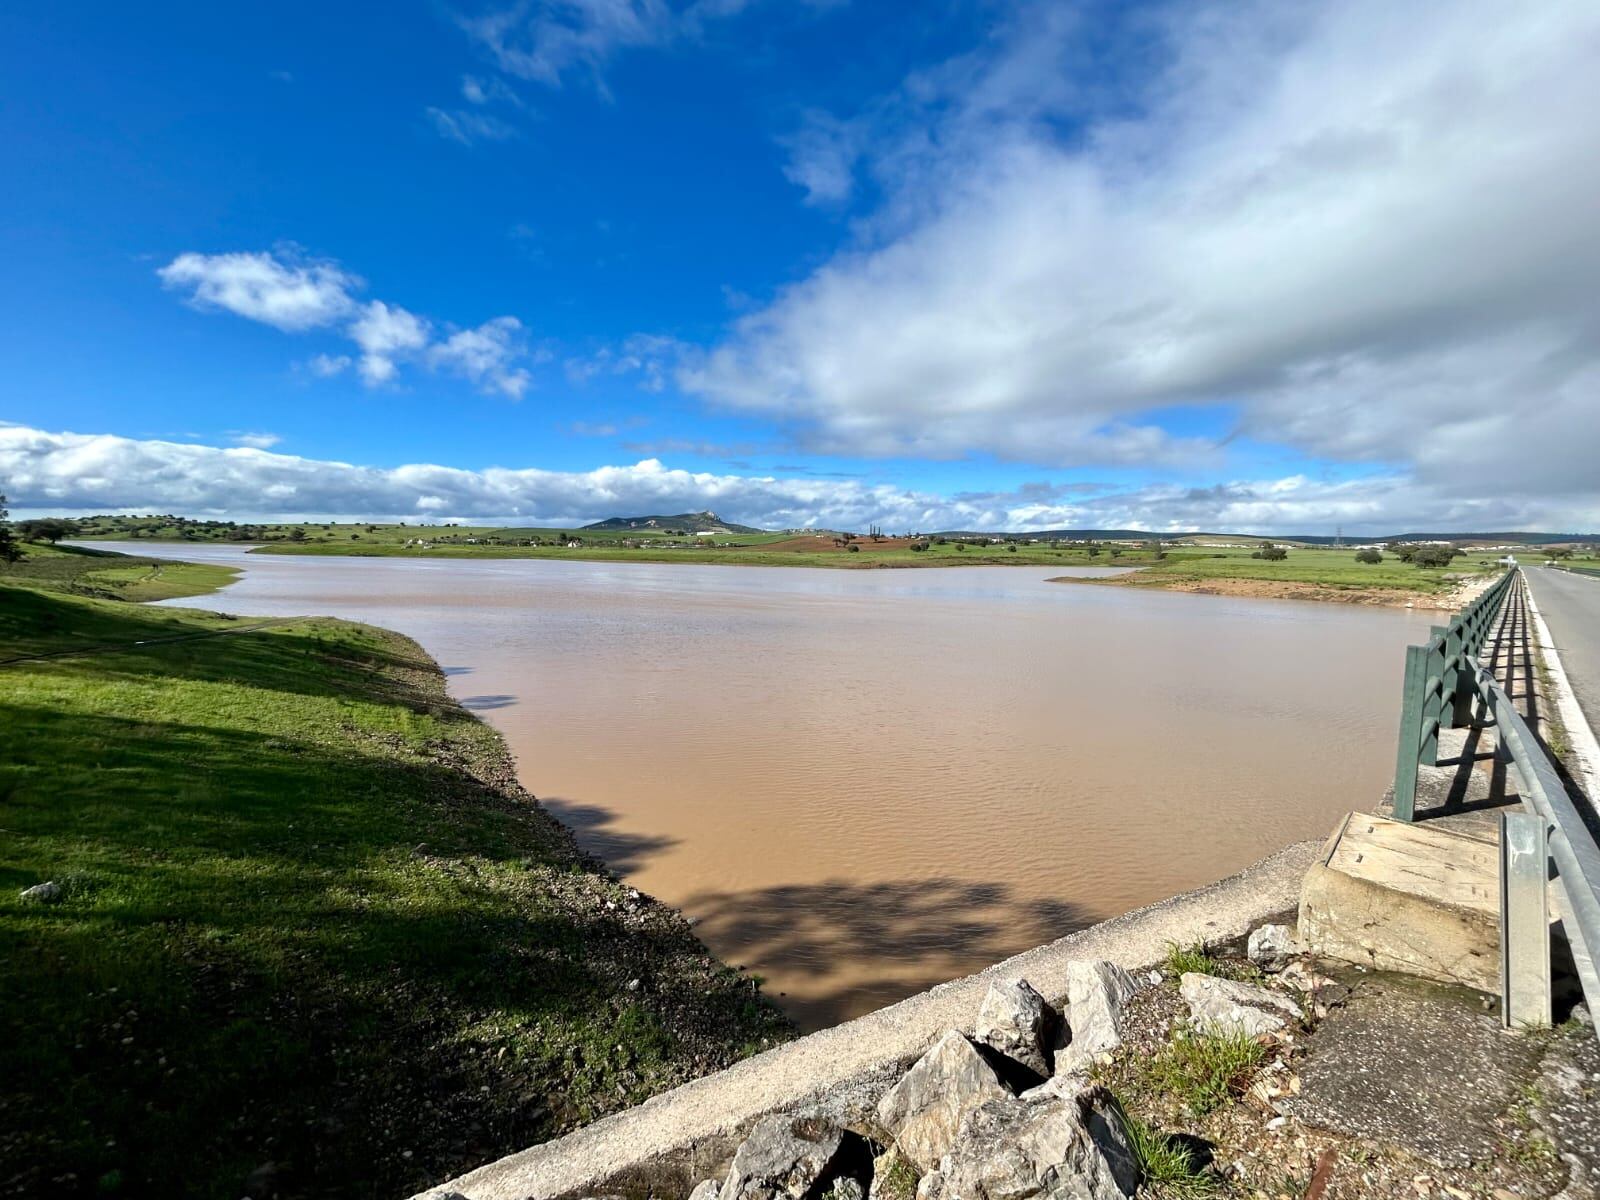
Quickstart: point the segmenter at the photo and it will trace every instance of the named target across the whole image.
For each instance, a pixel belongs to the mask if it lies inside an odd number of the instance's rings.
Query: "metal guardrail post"
[[[1438,733],[1443,718],[1445,703],[1444,688],[1448,665],[1444,651],[1444,627],[1435,626],[1430,628],[1430,640],[1426,648],[1428,652],[1424,694],[1419,762],[1423,765],[1438,765]]]
[[[1549,912],[1547,898],[1548,859],[1547,828],[1544,818],[1522,810],[1500,814],[1500,900],[1501,1010],[1503,1024],[1509,1028],[1549,1026],[1553,1019]]]
[[[1415,797],[1419,763],[1419,748],[1422,732],[1423,691],[1427,675],[1428,649],[1421,646],[1407,646],[1406,653],[1402,708],[1394,789],[1393,812],[1396,820],[1409,822],[1414,819]]]

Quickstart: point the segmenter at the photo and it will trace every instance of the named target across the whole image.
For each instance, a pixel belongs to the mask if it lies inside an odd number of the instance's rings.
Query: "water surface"
[[[1375,802],[1390,771],[1403,645],[1425,636],[1429,617],[1404,611],[1048,584],[1061,569],[990,567],[857,571],[532,560],[406,560],[246,555],[236,547],[105,544],[109,547],[245,566],[241,581],[202,603],[249,615],[327,613],[395,628],[419,640],[449,672],[451,692],[506,734],[525,785],[636,886],[684,909],[719,956],[757,972],[805,1027],[859,1014],[1072,930],[1232,872],[1293,840],[1326,835],[1339,813]]]

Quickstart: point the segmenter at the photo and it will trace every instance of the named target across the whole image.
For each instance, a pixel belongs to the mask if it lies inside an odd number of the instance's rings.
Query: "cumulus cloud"
[[[885,198],[853,245],[737,323],[719,347],[679,371],[683,386],[730,407],[808,423],[814,445],[840,452],[958,457],[979,451],[1034,463],[1186,461],[1207,446],[1170,437],[1163,414],[1185,406],[1238,414],[1239,432],[1330,457],[1398,465],[1428,484],[1516,474],[1566,490],[1600,455],[1594,400],[1600,363],[1600,252],[1590,200],[1600,189],[1600,146],[1588,114],[1600,110],[1600,8],[1583,0],[1556,0],[1532,10],[1485,0],[1356,1],[1312,6],[1236,3],[1176,8],[1140,61],[1168,64],[1133,93],[1094,91],[1081,61],[1096,37],[1066,5],[1027,5],[989,46],[911,78],[897,94],[836,122],[813,117],[793,141],[789,175],[819,199],[846,194],[856,155]]]
[[[454,371],[486,389],[498,391],[512,399],[520,399],[531,382],[529,371],[511,365],[525,353],[523,327],[516,318],[507,316],[494,319],[475,328],[456,331],[430,348],[429,354],[432,364]]]
[[[427,346],[429,339],[429,326],[427,322],[401,307],[374,300],[365,307],[358,318],[350,327],[349,333],[362,352],[357,368],[366,382],[374,385],[389,382],[397,372],[396,360],[413,354]]]
[[[473,471],[431,464],[373,467],[239,448],[48,431],[0,424],[0,487],[18,514],[157,511],[245,518],[465,519],[493,523],[577,524],[614,515],[712,508],[728,519],[773,528],[817,526],[860,529],[874,523],[896,530],[1128,527],[1158,530],[1215,529],[1269,533],[1324,532],[1342,524],[1347,533],[1391,533],[1415,529],[1592,528],[1600,516],[1593,490],[1554,499],[1496,487],[1468,499],[1394,475],[1331,483],[1302,476],[1199,488],[1165,485],[1122,491],[1099,485],[1028,483],[1011,490],[949,494],[849,479],[707,473],[673,469],[654,459],[578,472],[499,467]]]
[[[282,261],[267,253],[230,253],[213,255],[185,252],[157,272],[164,285],[173,289],[189,289],[191,302],[202,309],[221,309],[293,333],[330,325],[347,315],[353,307],[352,292],[362,287],[362,280],[329,263]]]
[[[200,308],[221,309],[295,333],[335,324],[360,352],[356,355],[316,353],[303,366],[318,378],[334,378],[353,366],[364,382],[372,388],[396,381],[403,363],[418,363],[465,378],[483,391],[520,399],[532,384],[532,374],[523,364],[541,357],[530,352],[522,323],[512,316],[495,317],[474,328],[460,329],[447,324],[445,334],[435,342],[433,322],[398,305],[375,299],[359,305],[351,294],[363,281],[330,263],[303,264],[266,253],[197,254],[187,252],[156,273],[168,287],[191,287],[193,304]]]

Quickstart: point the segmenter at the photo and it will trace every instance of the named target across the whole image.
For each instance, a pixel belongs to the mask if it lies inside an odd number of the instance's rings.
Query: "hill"
[[[582,526],[586,530],[673,530],[689,533],[711,532],[718,533],[753,534],[766,532],[758,528],[722,521],[714,512],[706,511],[673,515],[658,515],[612,518]]]

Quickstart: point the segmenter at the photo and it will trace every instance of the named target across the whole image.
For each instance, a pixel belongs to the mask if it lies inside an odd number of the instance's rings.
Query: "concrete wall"
[[[682,1196],[698,1181],[720,1173],[743,1131],[767,1112],[800,1109],[828,1111],[851,1125],[866,1121],[876,1100],[902,1070],[949,1028],[970,1029],[991,978],[1025,977],[1052,1003],[1065,998],[1067,963],[1075,959],[1110,959],[1133,971],[1160,962],[1168,943],[1220,942],[1242,937],[1256,924],[1295,912],[1303,873],[1318,857],[1318,842],[1290,846],[1238,875],[1100,924],[1012,958],[973,976],[947,983],[869,1015],[788,1043],[557,1139],[489,1164],[421,1195],[417,1200],[546,1200],[612,1194]]]

